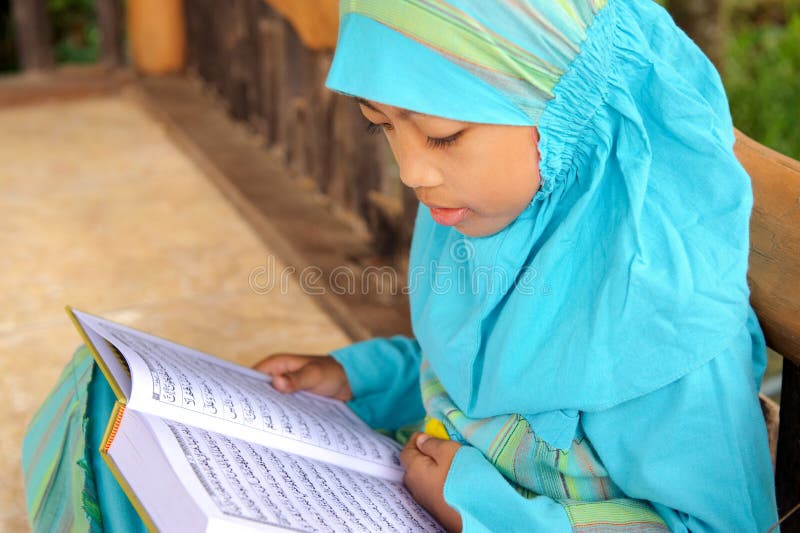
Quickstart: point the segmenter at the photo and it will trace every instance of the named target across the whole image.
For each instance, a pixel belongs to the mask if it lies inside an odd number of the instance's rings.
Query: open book
[[[403,472],[398,456],[401,447],[393,440],[370,429],[342,402],[303,392],[286,395],[271,388],[269,376],[145,333],[68,307],[69,313],[118,399],[100,448],[103,457],[146,524],[152,531],[440,531],[438,523],[415,502],[401,483]]]

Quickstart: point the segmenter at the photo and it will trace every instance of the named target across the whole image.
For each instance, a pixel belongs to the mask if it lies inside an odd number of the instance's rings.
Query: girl
[[[734,157],[732,124],[723,88],[715,68],[660,7],[649,0],[342,0],[338,46],[326,84],[331,90],[356,97],[372,129],[383,129],[398,163],[401,177],[420,200],[410,253],[409,290],[414,337],[376,338],[341,348],[323,358],[279,353],[258,364],[284,392],[305,389],[342,399],[373,428],[398,429],[426,417],[403,451],[407,485],[416,499],[449,529],[469,531],[766,531],[777,519],[767,438],[757,396],[766,361],[764,339],[750,304],[747,282],[748,223],[752,200],[749,178]]]

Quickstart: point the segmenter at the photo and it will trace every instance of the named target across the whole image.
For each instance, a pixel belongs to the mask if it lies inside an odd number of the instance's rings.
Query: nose
[[[398,167],[401,181],[407,186],[413,189],[420,188],[434,188],[442,184],[443,181],[442,176],[437,167],[423,155],[411,153],[405,156],[397,158]]]

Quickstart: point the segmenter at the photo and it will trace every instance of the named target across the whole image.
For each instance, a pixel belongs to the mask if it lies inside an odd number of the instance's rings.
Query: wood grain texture
[[[122,27],[123,23],[122,14],[122,6],[120,0],[97,0],[95,1],[98,24],[100,31],[101,59],[104,64],[110,67],[116,67],[120,66],[124,63],[123,42]]]
[[[14,34],[19,57],[20,66],[27,71],[52,69],[55,64],[53,49],[51,25],[47,8],[47,2],[43,0],[12,0],[11,7],[14,24]]]
[[[800,360],[800,163],[771,150],[756,142],[737,131],[736,154],[752,178],[754,198],[754,206],[751,222],[751,250],[748,276],[751,290],[751,302],[758,316],[769,346],[782,355],[798,364]]]

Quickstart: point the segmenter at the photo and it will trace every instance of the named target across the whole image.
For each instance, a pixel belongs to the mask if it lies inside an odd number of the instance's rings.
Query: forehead
[[[432,117],[432,116],[416,112],[401,108],[396,108],[400,117],[404,119],[414,116],[419,117]],[[384,112],[377,108],[377,104],[363,98],[357,97],[356,99],[359,104],[363,105],[368,108],[377,112],[384,114]]]
[[[385,106],[396,110],[399,120],[415,122],[419,124],[424,124],[429,127],[444,127],[455,127],[458,125],[465,125],[470,123],[433,115],[417,112],[394,106]],[[360,104],[374,111],[385,115],[386,113],[377,107],[383,105],[357,96],[356,101]]]

